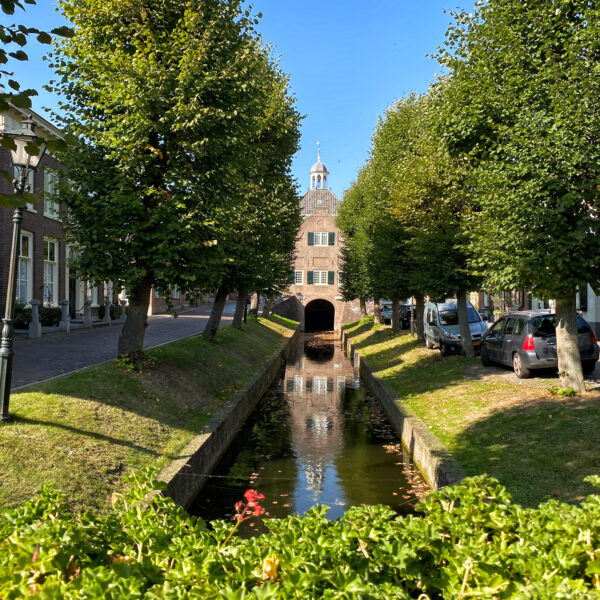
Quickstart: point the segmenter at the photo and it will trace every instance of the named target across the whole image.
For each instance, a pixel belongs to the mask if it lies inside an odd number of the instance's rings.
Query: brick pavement
[[[12,380],[12,389],[16,388],[110,360],[116,356],[118,340],[122,326],[118,324],[100,328],[72,330],[70,334],[60,334],[45,336],[36,340],[15,340]],[[205,328],[211,308],[207,305],[181,313],[177,318],[166,315],[149,316],[144,347],[149,348],[172,341],[201,333]],[[230,323],[235,309],[235,302],[227,302],[221,324]]]

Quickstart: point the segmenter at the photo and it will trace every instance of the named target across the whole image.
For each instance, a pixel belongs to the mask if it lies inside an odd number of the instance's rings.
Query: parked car
[[[392,302],[383,302],[381,306],[382,306],[382,322],[385,324],[391,324],[392,316]]]
[[[462,345],[459,329],[457,300],[448,300],[443,303],[427,303],[425,307],[424,329],[425,341],[427,348],[432,348],[436,345],[439,346],[441,354],[445,356],[453,352],[461,353]],[[487,326],[471,303],[467,301],[467,309],[470,332],[474,348],[478,349],[483,335],[487,330]]]
[[[400,325],[401,329],[409,329],[410,327],[411,312],[413,313],[413,317],[416,322],[415,306],[410,304],[404,304],[400,306]]]
[[[530,310],[509,313],[497,320],[490,328],[482,340],[481,353],[481,361],[484,366],[489,366],[495,363],[512,366],[518,378],[528,378],[534,369],[557,368],[558,364],[556,348],[555,315],[544,311],[534,311]],[[588,323],[579,314],[577,318],[578,330],[578,342],[584,374],[593,371],[599,356],[599,346],[594,332]]]

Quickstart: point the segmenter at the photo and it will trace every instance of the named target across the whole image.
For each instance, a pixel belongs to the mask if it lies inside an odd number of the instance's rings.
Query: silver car
[[[493,324],[482,339],[481,360],[484,367],[496,363],[512,366],[518,378],[528,378],[534,369],[557,368],[556,336],[555,329],[556,316],[548,312],[538,311],[517,311],[503,316]],[[584,373],[589,373],[593,371],[599,356],[599,348],[594,332],[586,321],[577,315],[579,349]]]

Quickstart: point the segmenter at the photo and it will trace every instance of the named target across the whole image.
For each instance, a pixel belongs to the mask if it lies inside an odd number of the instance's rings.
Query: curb
[[[276,351],[267,362],[240,391],[233,395],[219,411],[187,445],[181,453],[182,457],[172,462],[159,474],[158,479],[167,483],[167,488],[164,493],[184,508],[188,508],[208,479],[210,474],[258,402],[271,385],[285,364],[301,332],[298,326],[294,333],[287,341],[283,349]]]
[[[342,331],[341,336],[342,344],[345,352],[352,360],[360,375],[373,394],[378,399],[405,447],[430,486],[434,491],[457,483],[466,477],[462,467],[451,454],[427,428],[423,422],[403,405],[400,399],[387,389],[384,382],[373,371],[366,358],[362,357],[355,348],[347,333]]]

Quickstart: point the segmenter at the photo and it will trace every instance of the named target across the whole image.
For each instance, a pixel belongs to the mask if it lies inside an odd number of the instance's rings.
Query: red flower
[[[266,497],[262,494],[258,494],[255,490],[249,489],[244,493],[244,497],[245,497],[248,503],[255,503],[256,501],[264,499]]]
[[[259,516],[262,514],[263,510],[261,506],[257,504],[256,504],[254,508],[254,516]]]

